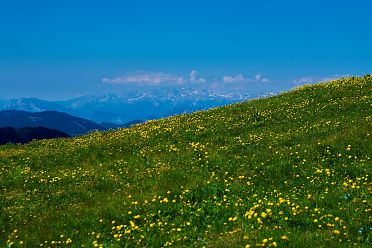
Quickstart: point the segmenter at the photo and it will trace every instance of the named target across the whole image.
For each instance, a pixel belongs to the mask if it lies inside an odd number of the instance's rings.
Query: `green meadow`
[[[371,247],[372,239],[372,141],[372,75],[367,75],[300,87],[273,97],[258,99],[204,111],[151,121],[130,128],[104,132],[96,132],[76,138],[35,141],[28,144],[0,146],[0,247]]]

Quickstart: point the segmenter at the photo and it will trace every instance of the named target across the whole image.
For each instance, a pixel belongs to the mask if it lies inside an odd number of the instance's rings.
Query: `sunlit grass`
[[[371,132],[371,103],[372,75],[362,78],[347,78],[327,83],[307,86],[274,97],[235,104],[220,108],[153,121],[118,131],[96,132],[79,138],[38,141],[25,145],[0,146],[0,247],[136,247],[330,247],[368,247],[372,241]]]

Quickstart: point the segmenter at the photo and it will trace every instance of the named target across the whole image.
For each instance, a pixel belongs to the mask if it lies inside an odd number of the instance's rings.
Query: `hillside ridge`
[[[18,110],[5,110],[0,112],[0,127],[12,127],[17,129],[27,127],[42,127],[59,130],[71,136],[76,136],[84,134],[94,130],[105,130],[100,125],[86,119],[70,115],[64,112],[52,111],[33,112],[29,112]]]
[[[13,247],[54,246],[92,247],[287,247],[368,247],[372,239],[372,185],[371,181],[372,167],[371,117],[372,75],[352,77],[319,84],[307,85],[269,98],[253,100],[189,114],[180,115],[135,125],[131,128],[102,132],[95,132],[77,138],[36,141],[22,146],[8,145],[0,147],[0,245]]]

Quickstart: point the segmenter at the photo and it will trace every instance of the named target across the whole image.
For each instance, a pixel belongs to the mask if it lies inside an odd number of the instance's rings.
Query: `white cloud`
[[[110,84],[131,85],[144,85],[153,86],[168,85],[172,85],[176,84],[181,85],[187,83],[205,83],[207,79],[198,77],[198,73],[196,70],[192,70],[189,75],[188,79],[182,76],[172,74],[162,73],[163,72],[154,73],[138,72],[140,73],[129,74],[112,78],[106,77],[102,79],[102,83]]]
[[[196,70],[192,70],[189,77],[190,81],[195,81],[196,80],[197,72]]]
[[[198,72],[196,70],[192,70],[189,76],[189,81],[192,82],[200,83],[204,83],[207,81],[203,78],[197,78]]]
[[[122,76],[112,77],[106,77],[102,79],[102,83],[108,84],[119,85],[149,86],[160,86],[179,85],[192,84],[196,87],[199,87],[198,84],[204,84],[205,87],[212,87],[213,83],[216,84],[221,84],[221,87],[224,87],[222,83],[229,87],[236,86],[242,86],[246,84],[257,83],[268,83],[272,81],[262,76],[262,74],[257,74],[250,78],[246,77],[242,74],[230,75],[225,75],[220,79],[211,79],[207,80],[204,78],[199,76],[198,70],[193,70],[187,75],[179,75],[160,72],[140,72],[128,74]]]
[[[131,84],[136,85],[158,85],[166,83],[177,84],[182,84],[186,81],[183,78],[183,77],[171,74],[166,74],[159,72],[161,73],[143,73],[131,74],[123,76],[121,76],[113,78],[103,78],[102,81],[103,83],[114,84],[122,84],[127,85]]]
[[[259,74],[256,74],[254,78],[247,78],[242,75],[243,74],[239,74],[234,76],[227,75],[223,76],[223,79],[222,79],[224,83],[236,83],[261,82],[265,83],[270,82],[272,81],[268,79],[261,76],[263,75]]]
[[[256,81],[262,82],[265,83],[272,82],[268,79],[261,76],[263,75],[259,74],[256,74],[255,77]]]
[[[240,74],[233,76],[229,76],[227,75],[223,76],[223,82],[225,83],[229,83],[244,82],[245,80],[244,76],[241,74]]]

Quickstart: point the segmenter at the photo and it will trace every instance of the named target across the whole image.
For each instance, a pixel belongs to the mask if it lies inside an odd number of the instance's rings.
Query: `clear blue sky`
[[[137,84],[141,85],[200,84],[219,86],[246,83],[252,88],[268,82],[278,85],[289,85],[308,80],[319,80],[346,74],[359,75],[372,72],[372,1],[366,0],[345,1],[341,0],[230,0],[226,1],[194,0],[121,0],[65,0],[61,1],[39,0],[0,0],[0,98],[37,97],[45,99],[64,99],[84,94],[95,94],[106,90],[113,91]]]

